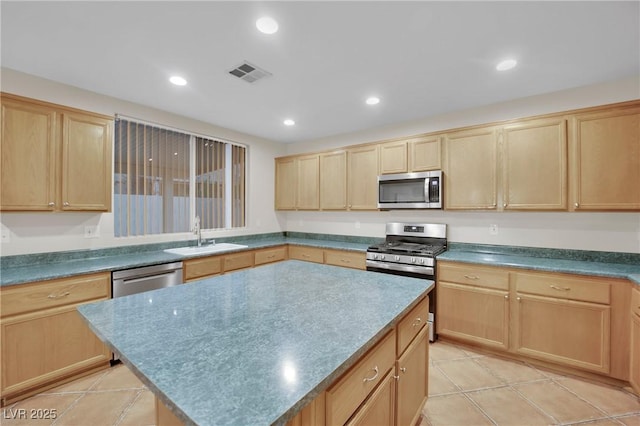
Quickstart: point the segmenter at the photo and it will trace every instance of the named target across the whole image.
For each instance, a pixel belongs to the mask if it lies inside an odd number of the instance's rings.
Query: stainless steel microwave
[[[382,175],[378,176],[378,208],[383,209],[442,209],[442,171],[429,171],[427,172],[409,173]]]

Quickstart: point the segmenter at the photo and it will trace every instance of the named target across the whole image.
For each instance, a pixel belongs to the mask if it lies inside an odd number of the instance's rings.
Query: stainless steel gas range
[[[402,223],[394,222],[386,224],[386,236],[385,241],[371,246],[367,249],[366,258],[366,269],[371,271],[436,280],[436,256],[447,250],[446,224],[434,224]],[[430,294],[429,304],[431,333],[430,340],[434,341],[436,337],[435,332],[435,318],[436,294],[435,289]]]

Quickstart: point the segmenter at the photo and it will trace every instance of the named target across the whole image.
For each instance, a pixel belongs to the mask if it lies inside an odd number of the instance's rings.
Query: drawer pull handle
[[[309,258],[311,256],[307,254],[305,254],[301,255],[305,258]]]
[[[275,254],[274,254],[267,256],[268,259],[272,259],[275,258]]]
[[[346,259],[341,259],[341,262],[344,263],[350,263],[350,260]]]
[[[419,317],[418,316],[412,324],[412,327],[418,326],[422,321],[423,320]]]
[[[370,378],[366,378],[366,376],[363,380],[363,382],[373,381],[373,380],[377,379],[377,378],[379,374],[378,368],[376,365],[372,370],[375,372],[374,376]]]
[[[70,291],[69,293],[68,291],[63,293],[57,294],[52,294],[48,295],[48,298],[51,299],[59,299],[70,295]]]
[[[570,288],[568,287],[559,287],[554,285],[550,285],[550,289],[551,288],[558,291],[570,291]]]
[[[464,275],[465,278],[473,280],[478,280],[479,278],[478,276],[472,275]]]

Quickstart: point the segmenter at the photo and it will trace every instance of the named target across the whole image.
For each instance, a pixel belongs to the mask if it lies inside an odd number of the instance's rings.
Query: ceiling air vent
[[[249,63],[245,61],[245,62],[233,69],[229,71],[230,74],[250,83],[254,83],[256,81],[265,77],[273,75],[267,71]]]

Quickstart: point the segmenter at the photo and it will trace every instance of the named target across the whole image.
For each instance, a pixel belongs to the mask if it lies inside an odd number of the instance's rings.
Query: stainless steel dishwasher
[[[117,271],[112,272],[112,297],[115,298],[157,289],[178,285],[183,283],[182,268],[182,262],[172,262],[174,263],[163,264]]]

